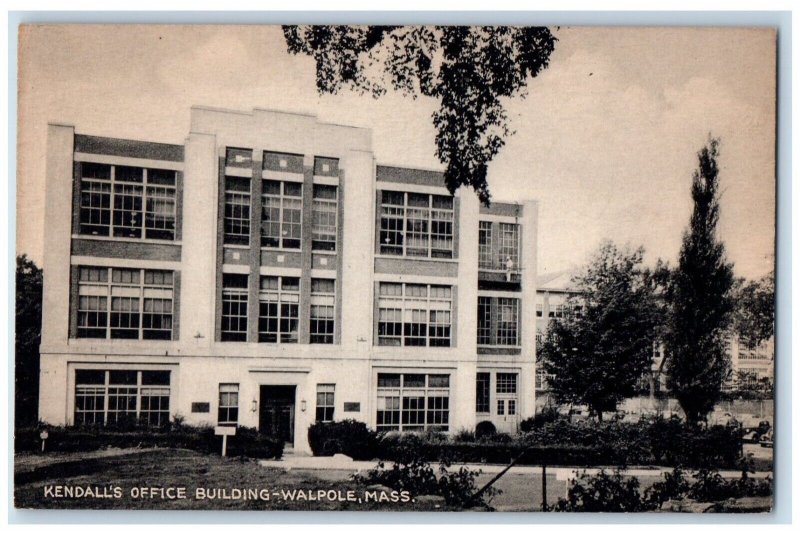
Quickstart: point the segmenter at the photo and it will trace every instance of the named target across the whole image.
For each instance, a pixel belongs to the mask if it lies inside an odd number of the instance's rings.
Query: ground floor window
[[[84,369],[75,371],[75,413],[74,424],[79,425],[118,426],[161,426],[169,423],[170,405],[170,371],[156,370],[92,370]]]
[[[478,372],[476,378],[476,414],[491,414],[493,404],[494,412],[497,416],[516,416],[518,409],[518,382],[519,374],[514,372]],[[494,391],[492,391],[492,375],[494,375]]]
[[[317,391],[316,421],[323,422],[330,422],[334,420],[335,404],[335,384],[317,384]]]
[[[387,431],[391,430],[406,431],[432,430],[447,431],[449,427],[449,400],[450,376],[446,374],[401,373],[378,373],[376,428],[380,431]]]
[[[219,388],[218,425],[236,425],[238,422],[239,398],[239,384],[229,383],[220,383]]]

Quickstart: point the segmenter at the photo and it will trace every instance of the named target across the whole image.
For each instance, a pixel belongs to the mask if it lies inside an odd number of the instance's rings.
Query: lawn
[[[150,450],[122,455],[81,459],[53,458],[52,464],[42,460],[44,456],[17,462],[15,470],[15,506],[20,508],[73,509],[145,509],[286,510],[346,510],[413,511],[439,510],[429,503],[411,499],[403,503],[402,497],[384,494],[349,481],[333,482],[318,478],[311,474],[265,468],[252,460],[208,455],[186,450]],[[200,499],[198,493],[208,493],[224,490],[231,499]],[[75,497],[88,489],[93,496]],[[235,496],[240,491],[245,497]]]

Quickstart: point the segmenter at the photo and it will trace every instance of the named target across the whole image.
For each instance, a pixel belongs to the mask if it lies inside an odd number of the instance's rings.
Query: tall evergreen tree
[[[693,176],[691,192],[694,206],[688,229],[684,233],[678,266],[673,275],[669,295],[672,306],[666,348],[668,372],[667,385],[680,404],[689,422],[695,423],[706,417],[720,397],[721,388],[730,373],[730,360],[727,350],[733,307],[732,290],[734,282],[732,264],[727,262],[723,243],[717,238],[716,231],[719,215],[719,194],[718,139],[711,139],[698,153],[699,165]]]
[[[559,402],[586,404],[598,418],[602,420],[602,413],[614,411],[621,400],[634,394],[639,381],[650,371],[659,313],[649,272],[642,267],[643,249],[632,250],[618,249],[611,241],[602,244],[591,263],[572,281],[579,295],[570,300],[567,313],[564,318],[551,321],[540,351],[546,373],[554,375],[548,382],[555,397]]]
[[[15,327],[16,332],[15,347],[15,426],[21,426],[35,424],[38,418],[38,402],[40,361],[39,346],[41,338],[43,271],[24,254],[16,258],[16,304]]]

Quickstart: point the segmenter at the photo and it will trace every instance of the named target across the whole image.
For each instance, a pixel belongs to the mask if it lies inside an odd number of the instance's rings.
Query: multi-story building
[[[465,188],[450,196],[439,172],[375,164],[370,130],[324,123],[311,116],[256,109],[248,113],[194,107],[184,145],[99,137],[76,132],[72,125],[49,124],[47,155],[44,315],[41,350],[40,419],[61,425],[162,425],[178,415],[190,424],[241,425],[282,437],[298,451],[308,451],[307,429],[313,422],[354,418],[380,430],[467,430],[486,419],[508,432],[535,410],[536,203],[494,203],[486,208]]]

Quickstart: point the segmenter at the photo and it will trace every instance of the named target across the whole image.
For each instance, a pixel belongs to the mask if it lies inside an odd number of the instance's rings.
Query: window
[[[543,317],[543,305],[541,302],[537,302],[536,305],[536,317]]]
[[[175,240],[176,200],[176,172],[172,170],[154,169],[83,162],[81,166],[80,225],[80,233],[89,235],[170,240]]]
[[[299,308],[300,290],[298,277],[262,276],[260,280],[259,305],[259,342],[276,343],[298,343]]]
[[[476,386],[476,413],[490,413],[490,373],[484,372],[477,373]]]
[[[453,258],[453,230],[454,210],[453,197],[407,192],[382,191],[381,196],[379,240],[380,241],[379,252],[383,254],[418,257],[441,258]]]
[[[334,414],[335,406],[334,402],[335,386],[334,384],[317,384],[317,391],[316,422],[330,422],[334,420]]]
[[[172,340],[173,302],[173,272],[168,271],[80,266],[78,270],[77,329],[76,334],[77,338],[121,338],[145,340]]]
[[[492,341],[491,330],[491,298],[484,296],[478,296],[478,336],[477,343],[480,345],[490,345]]]
[[[479,268],[488,269],[494,268],[492,250],[492,223],[487,221],[479,221]]]
[[[511,346],[518,346],[518,316],[519,300],[515,298],[498,298],[497,302],[498,306],[497,334],[496,341],[496,345]]]
[[[379,373],[377,392],[377,431],[409,431],[429,430],[447,431],[449,426],[449,396],[450,376],[445,374],[391,373]]]
[[[231,383],[220,383],[219,388],[218,425],[236,425],[238,422],[239,400],[239,384]]]
[[[240,274],[223,274],[222,309],[221,341],[247,341],[248,321],[248,275]]]
[[[302,183],[272,180],[263,180],[262,207],[261,247],[299,249],[301,241],[302,211]]]
[[[313,189],[312,228],[312,250],[336,251],[337,226],[337,186],[314,184]]]
[[[415,346],[450,347],[450,339],[452,295],[452,287],[446,286],[381,282],[379,285],[378,310],[378,345],[397,346]]]
[[[510,258],[512,269],[518,270],[520,266],[519,253],[519,224],[501,223],[499,225],[500,242],[499,253],[500,269],[507,269]]]
[[[249,245],[250,233],[250,207],[251,199],[249,178],[226,176],[225,181],[224,233],[224,244]]]
[[[477,344],[482,345],[509,346],[515,347],[519,345],[519,298],[513,298],[478,296],[478,335]]]
[[[165,425],[169,422],[170,406],[170,372],[159,370],[138,371],[134,370],[79,370],[75,372],[75,413],[74,424],[79,425],[104,426],[124,426],[135,425],[152,427]]]
[[[310,327],[310,343],[325,344],[332,344],[334,340],[335,288],[335,281],[331,279],[311,279]]]
[[[513,416],[517,414],[518,380],[518,373],[497,372],[495,379],[495,391],[497,398],[496,402],[497,408],[497,415],[501,416],[505,415],[509,416]]]

